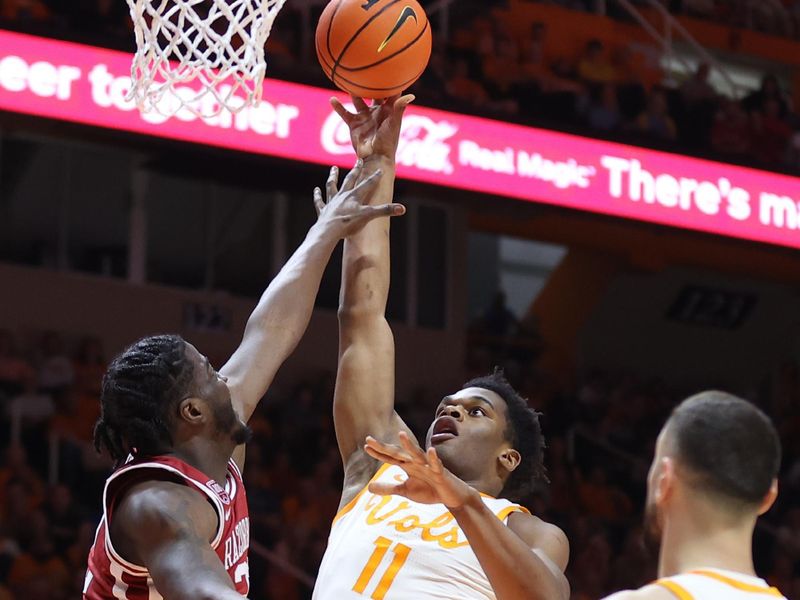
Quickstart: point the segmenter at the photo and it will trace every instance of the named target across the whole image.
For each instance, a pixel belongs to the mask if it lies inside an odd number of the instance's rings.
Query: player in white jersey
[[[675,409],[658,437],[655,455],[648,478],[648,494],[646,510],[646,532],[650,541],[659,546],[659,580],[638,590],[621,592],[610,596],[608,600],[765,600],[785,597],[778,590],[756,576],[752,556],[752,538],[757,519],[773,505],[778,493],[777,481],[781,452],[778,435],[769,418],[749,402],[722,392],[709,391],[687,399]]]
[[[390,274],[388,219],[380,219],[345,240],[340,308],[340,348],[334,407],[336,433],[345,468],[343,496],[316,582],[313,600],[417,600],[440,599],[558,600],[569,598],[569,587],[563,573],[568,559],[568,541],[560,529],[543,521],[511,501],[527,494],[537,478],[544,477],[542,458],[544,443],[537,415],[499,373],[478,379],[443,399],[436,410],[424,452],[394,409],[394,340],[385,316]],[[382,202],[391,197],[402,112],[413,97],[406,95],[370,107],[355,97],[355,115],[334,101],[334,107],[349,126],[354,147],[364,163],[364,175],[379,169],[383,174],[371,202]]]

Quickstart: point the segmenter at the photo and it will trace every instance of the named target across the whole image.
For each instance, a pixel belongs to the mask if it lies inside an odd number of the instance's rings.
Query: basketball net
[[[131,69],[132,86],[128,98],[133,100],[141,112],[154,111],[169,118],[180,111],[188,111],[202,118],[214,117],[225,110],[235,113],[260,102],[266,67],[264,47],[273,22],[286,0],[127,0],[134,26],[137,49]]]

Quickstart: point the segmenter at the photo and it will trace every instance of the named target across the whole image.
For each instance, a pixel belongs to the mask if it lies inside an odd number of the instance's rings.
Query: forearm
[[[563,586],[543,560],[533,552],[520,537],[512,531],[483,503],[478,492],[473,490],[469,500],[459,508],[451,511],[469,541],[470,545],[490,582],[498,600],[555,600],[565,597],[565,591]]]
[[[262,295],[248,322],[246,330],[256,328],[271,334],[271,350],[282,349],[287,355],[294,348],[308,325],[322,276],[338,241],[315,224],[309,231],[304,241],[287,262]]]
[[[382,317],[387,303],[390,281],[390,219],[377,219],[347,239],[344,246],[342,282],[340,301],[340,316],[344,318],[358,316]],[[376,205],[391,203],[394,190],[395,170],[394,161],[384,157],[376,156],[365,160],[362,177],[366,177],[380,169],[381,177],[374,193],[369,200],[369,204]]]
[[[353,455],[361,450],[367,434],[382,436],[394,422],[394,339],[385,315],[390,279],[389,219],[377,219],[345,240],[339,310],[339,361],[333,409],[338,443],[346,466]],[[389,161],[384,159],[366,160],[364,168],[370,172],[381,169],[381,179],[372,201],[385,203],[391,199],[394,176],[394,165]],[[392,429],[396,431],[401,425],[395,425]]]
[[[266,289],[248,320],[241,344],[220,372],[228,378],[235,406],[241,418],[247,420],[271,383],[277,371],[299,342],[309,323],[322,276],[338,240],[315,224],[309,232],[304,241]]]

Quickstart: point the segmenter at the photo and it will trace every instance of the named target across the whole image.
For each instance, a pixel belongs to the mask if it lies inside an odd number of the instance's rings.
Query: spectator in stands
[[[440,46],[435,45],[431,54],[429,63],[419,80],[417,86],[419,86],[421,93],[427,101],[440,102],[446,97],[447,91],[447,75],[449,67],[446,53]]]
[[[99,396],[101,390],[102,380],[107,366],[103,351],[102,341],[94,336],[87,336],[80,342],[73,365],[75,374],[75,384],[78,390]]]
[[[631,501],[620,489],[608,482],[607,472],[600,466],[593,466],[588,477],[584,478],[580,475],[580,470],[575,471],[578,482],[578,496],[583,510],[587,514],[602,518],[608,522],[618,522],[622,519],[631,515],[633,508]]]
[[[482,78],[486,85],[487,91],[495,108],[510,113],[515,113],[519,110],[515,98],[515,93],[522,80],[519,57],[516,45],[510,37],[503,35],[495,37],[495,51],[484,57],[482,63]]]
[[[710,73],[710,66],[706,63],[700,63],[693,75],[682,84],[679,91],[685,106],[690,110],[703,105],[716,103],[718,98],[718,94],[708,81]]]
[[[35,376],[35,372],[31,364],[22,358],[17,352],[13,336],[9,330],[0,330],[0,396],[14,394],[20,392],[25,380],[32,376]]]
[[[45,22],[49,20],[51,16],[50,12],[41,0],[0,0],[0,17],[5,20],[21,23]]]
[[[60,600],[65,597],[70,583],[70,575],[62,558],[56,554],[56,548],[51,539],[46,534],[37,537],[31,541],[29,548],[20,553],[15,559],[8,576],[8,583],[19,597],[27,599],[37,597],[47,598],[53,600]]]
[[[616,87],[611,84],[604,84],[602,87],[593,89],[589,94],[590,102],[587,112],[587,121],[590,127],[598,131],[609,132],[617,130],[621,122],[621,117],[618,103]]]
[[[39,391],[36,378],[32,373],[24,379],[22,391],[13,397],[8,404],[8,414],[14,424],[28,430],[43,426],[55,412],[55,407],[52,396],[48,393]],[[43,444],[46,438],[43,434],[37,442]],[[16,436],[20,431],[14,431]],[[19,423],[14,421],[19,418]]]
[[[740,103],[730,99],[723,99],[720,106],[715,115],[711,133],[711,146],[714,151],[736,157],[743,157],[749,153],[751,142],[751,125],[747,114]]]
[[[603,43],[598,39],[592,39],[586,45],[584,52],[577,65],[577,75],[580,80],[589,85],[599,85],[616,82],[617,74],[614,67],[605,55],[605,48]]]
[[[465,58],[459,57],[454,62],[451,76],[447,83],[446,89],[449,95],[453,98],[464,104],[473,108],[481,108],[487,106],[489,99],[486,90],[470,75],[469,64]]]
[[[66,353],[64,341],[58,333],[52,331],[45,333],[42,337],[40,347],[40,358],[38,374],[39,387],[43,390],[58,393],[69,387],[74,382],[74,371],[72,362]]]
[[[83,520],[83,515],[74,501],[72,493],[68,487],[62,484],[57,484],[50,489],[45,507],[50,521],[50,531],[55,548],[58,553],[64,553],[77,539],[80,527]]]
[[[769,98],[764,101],[763,112],[758,112],[753,115],[753,142],[752,149],[753,157],[767,165],[784,164],[787,157],[788,144],[792,134],[792,130],[789,124],[781,115],[781,105],[778,99]]]
[[[485,332],[487,335],[499,337],[506,337],[514,334],[518,325],[518,321],[516,317],[507,305],[506,300],[506,294],[502,291],[495,292],[495,294],[489,306],[483,315],[482,320]]]
[[[678,3],[681,5],[679,9],[689,15],[707,18],[711,17],[715,14],[716,8],[716,0],[682,0]],[[679,8],[672,6],[673,10]]]
[[[21,446],[13,445],[6,448],[4,459],[0,467],[0,518],[0,522],[4,522],[11,529],[24,523],[31,511],[39,506],[44,501],[44,485],[41,478],[28,462],[26,452]]]
[[[547,43],[548,27],[546,23],[539,21],[532,23],[528,35],[522,38],[520,51],[522,71],[530,78],[540,82],[543,88],[547,87],[546,80],[553,76],[550,66],[558,57],[552,54]]]
[[[621,552],[614,558],[611,575],[611,589],[617,590],[622,589],[637,589],[647,583],[655,580],[657,576],[654,557],[648,552],[644,544],[644,534],[642,528],[638,526],[630,528],[625,536]]]
[[[660,81],[660,70],[653,68],[647,68],[645,56],[640,52],[634,52],[629,45],[622,44],[616,47],[613,56],[613,63],[618,79],[616,86],[616,94],[622,121],[634,121],[646,107],[647,89],[654,79]]]
[[[605,595],[608,591],[611,569],[612,549],[609,542],[607,534],[603,528],[599,528],[581,545],[576,544],[577,552],[570,566],[573,600],[595,600]]]
[[[769,100],[774,100],[778,102],[779,106],[779,116],[784,119],[789,111],[789,106],[781,89],[780,84],[776,76],[772,74],[765,74],[762,79],[760,88],[746,96],[742,102],[745,109],[751,115],[764,113],[766,109],[766,105]]]
[[[637,130],[649,137],[666,141],[671,141],[676,139],[676,126],[674,121],[670,115],[669,116],[667,98],[664,90],[660,88],[654,88],[650,93],[646,110],[637,118]]]

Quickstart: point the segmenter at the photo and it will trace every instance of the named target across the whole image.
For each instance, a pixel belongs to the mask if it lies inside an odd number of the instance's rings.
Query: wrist
[[[363,159],[364,166],[375,170],[380,168],[385,173],[389,170],[394,171],[396,163],[394,157],[381,154],[373,154]]]
[[[306,237],[306,242],[319,247],[324,248],[332,252],[335,247],[342,238],[334,229],[332,221],[317,221],[309,230]]]
[[[460,503],[449,506],[445,505],[451,513],[456,517],[470,510],[482,507],[483,503],[480,493],[475,489],[466,484],[464,485],[468,488]]]

